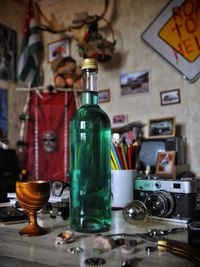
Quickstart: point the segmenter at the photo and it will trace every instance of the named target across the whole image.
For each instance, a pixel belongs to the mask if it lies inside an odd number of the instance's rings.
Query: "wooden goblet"
[[[19,234],[23,235],[32,236],[45,235],[48,231],[48,230],[38,225],[37,220],[37,214],[44,206],[47,202],[50,196],[50,182],[46,181],[38,180],[31,180],[27,181],[17,181],[16,184],[16,193],[18,201],[20,205],[24,210],[24,211],[28,213],[29,218],[29,222],[27,226],[19,231]]]

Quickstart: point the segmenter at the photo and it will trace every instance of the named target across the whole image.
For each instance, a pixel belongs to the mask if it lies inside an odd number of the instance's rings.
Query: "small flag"
[[[26,13],[25,22],[23,32],[24,37],[23,38],[21,48],[21,53],[18,64],[18,77],[23,83],[25,85],[29,87],[35,87],[40,85],[41,83],[40,72],[40,65],[42,61],[42,57],[43,47],[40,37],[39,32],[38,26],[37,28],[34,12],[34,8],[33,5],[32,0],[29,0],[28,7]]]

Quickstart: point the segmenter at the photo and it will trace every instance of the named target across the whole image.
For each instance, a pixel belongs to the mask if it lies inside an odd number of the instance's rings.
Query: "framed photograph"
[[[156,175],[163,176],[163,177],[167,177],[171,176],[173,177],[175,161],[175,151],[168,151],[164,152],[159,152],[157,157],[156,170]]]
[[[17,35],[16,31],[0,23],[0,79],[8,81],[16,81],[16,51]]]
[[[104,90],[100,90],[98,93],[98,97],[99,103],[110,102],[110,89],[106,89]]]
[[[148,93],[149,91],[149,74],[148,70],[141,70],[143,71],[133,72],[135,73],[122,74],[120,75],[120,79],[121,95],[123,96],[128,95],[132,95],[144,93]]]
[[[161,104],[162,106],[166,105],[177,104],[181,102],[180,99],[180,89],[174,89],[172,90],[171,90],[160,92],[160,96]]]
[[[149,137],[154,138],[158,138],[173,137],[175,136],[176,128],[176,118],[174,117],[165,117],[167,118],[151,119],[150,119],[148,123]]]
[[[60,55],[63,57],[66,57],[70,55],[70,39],[68,38],[60,40],[59,40],[55,42],[48,44],[48,62],[51,63],[53,61]]]
[[[114,124],[119,123],[126,123],[128,120],[128,115],[121,114],[119,115],[114,115],[113,118],[113,122]]]

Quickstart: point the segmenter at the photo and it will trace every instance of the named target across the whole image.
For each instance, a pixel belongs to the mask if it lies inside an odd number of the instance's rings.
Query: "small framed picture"
[[[173,137],[175,136],[176,128],[176,118],[174,117],[165,117],[167,118],[151,119],[149,120],[148,125],[149,133],[149,137],[154,138],[158,138]]]
[[[167,151],[165,152],[159,152],[157,157],[156,170],[156,175],[162,176],[164,177],[168,177],[172,176],[173,178],[173,173],[175,162],[175,151]]]
[[[110,89],[103,89],[105,90],[100,90],[98,93],[98,97],[99,103],[110,102]]]
[[[149,71],[145,69],[145,70],[135,72],[131,73],[127,73],[123,74],[120,75],[120,79],[121,95],[123,96],[141,94],[150,92],[149,91]]]
[[[70,54],[70,39],[68,38],[60,40],[59,40],[55,42],[49,43],[48,46],[48,62],[51,63],[53,61],[60,55],[63,57],[69,56]]]
[[[128,120],[128,115],[121,114],[119,115],[114,115],[113,118],[113,122],[114,124],[119,123],[126,123]]]
[[[162,106],[167,105],[176,104],[181,102],[180,97],[180,89],[174,89],[172,90],[171,90],[160,92],[160,98],[161,104]]]

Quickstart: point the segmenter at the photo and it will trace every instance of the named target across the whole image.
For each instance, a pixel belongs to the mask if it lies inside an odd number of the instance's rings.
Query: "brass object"
[[[158,240],[157,245],[158,250],[163,251],[168,251],[178,256],[183,257],[187,259],[196,263],[198,267],[199,265],[200,267],[200,259],[199,252],[199,248],[194,246],[194,247],[189,245],[186,243],[174,240],[160,239],[162,240]]]
[[[50,196],[50,182],[46,181],[38,180],[32,180],[30,181],[17,181],[16,184],[16,191],[17,199],[20,205],[28,215],[29,217],[29,224],[19,231],[19,234],[23,235],[32,236],[45,235],[48,231],[48,230],[38,225],[37,220],[37,213],[42,210],[42,209],[46,203],[47,203]]]

